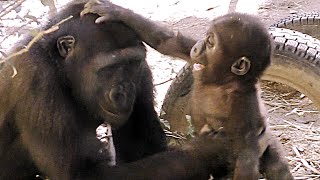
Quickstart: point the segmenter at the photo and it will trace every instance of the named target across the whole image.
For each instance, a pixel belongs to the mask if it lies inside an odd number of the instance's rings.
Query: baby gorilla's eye
[[[206,40],[206,45],[209,49],[210,48],[214,47],[215,42],[214,35],[212,34],[208,34]]]

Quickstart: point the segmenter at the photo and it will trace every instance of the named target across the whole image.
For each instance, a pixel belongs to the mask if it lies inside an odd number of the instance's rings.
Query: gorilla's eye
[[[206,43],[207,47],[211,48],[214,47],[215,42],[214,35],[212,34],[208,34],[207,38],[206,39]]]
[[[266,127],[263,127],[259,130],[258,135],[259,136],[265,135],[264,134],[266,130]]]

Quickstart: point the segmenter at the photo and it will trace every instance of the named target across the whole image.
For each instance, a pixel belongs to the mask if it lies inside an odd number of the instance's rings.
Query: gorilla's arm
[[[163,26],[129,10],[114,4],[106,0],[91,0],[85,5],[85,9],[81,13],[82,16],[88,13],[98,13],[101,17],[96,20],[96,23],[113,20],[117,21],[121,21],[127,25],[131,28],[139,35],[142,40],[152,47],[158,51],[163,54],[181,58],[189,62],[190,62],[190,51],[193,46],[196,42],[194,39],[184,36],[180,32],[176,33],[168,28]]]
[[[230,166],[228,158],[229,151],[227,147],[229,142],[225,136],[209,135],[196,137],[192,142],[190,142],[181,149],[179,150],[173,150],[156,154],[147,158],[137,161],[131,163],[123,164],[120,166],[108,167],[107,170],[103,169],[95,173],[98,180],[99,179],[141,179],[151,179],[171,180],[203,179],[208,179],[210,173],[214,176],[228,173]],[[82,174],[80,177],[84,177]]]
[[[131,180],[140,179],[158,179],[167,180],[172,179],[176,180],[183,179],[208,179],[210,171],[205,164],[206,160],[202,161],[198,158],[193,157],[186,153],[182,151],[175,151],[171,152],[165,152],[154,155],[151,157],[123,165],[109,168],[107,170],[101,170],[99,174],[98,179],[120,179],[118,180],[127,179],[133,179]]]

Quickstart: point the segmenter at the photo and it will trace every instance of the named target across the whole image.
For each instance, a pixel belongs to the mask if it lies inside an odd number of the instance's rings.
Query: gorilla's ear
[[[75,39],[74,37],[70,35],[66,35],[66,36],[59,37],[57,41],[57,47],[60,55],[65,58],[66,57],[67,57],[74,48],[75,44]]]
[[[250,70],[251,64],[250,60],[246,57],[242,57],[240,58],[232,64],[231,68],[231,72],[237,75],[244,75]]]

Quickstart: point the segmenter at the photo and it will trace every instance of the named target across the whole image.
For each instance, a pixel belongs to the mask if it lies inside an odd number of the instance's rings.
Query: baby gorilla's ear
[[[231,72],[237,75],[243,75],[248,74],[246,73],[250,70],[251,64],[250,60],[246,57],[242,57],[240,58],[233,63],[231,67]]]

